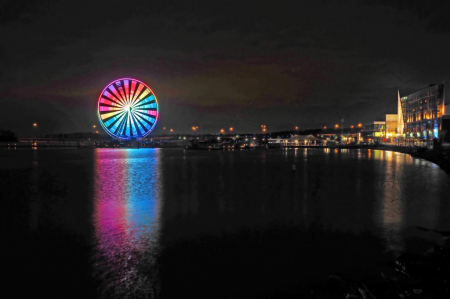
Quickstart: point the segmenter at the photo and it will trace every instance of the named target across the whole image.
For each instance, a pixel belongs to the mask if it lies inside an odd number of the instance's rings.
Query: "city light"
[[[298,126],[297,127],[296,125],[295,130],[298,130]]]
[[[362,123],[358,123],[358,127],[362,127]]]
[[[224,131],[226,130],[222,129],[221,128],[220,133],[224,133]]]
[[[339,125],[337,124],[335,124],[335,128],[339,128]]]
[[[170,129],[170,132],[173,132],[173,129]]]
[[[33,126],[36,127],[37,127],[37,123],[33,123]]]
[[[327,126],[324,126],[324,129],[327,129]]]
[[[233,127],[230,127],[229,130],[232,131],[233,131]]]
[[[93,125],[93,128],[96,128],[96,125]]]
[[[351,125],[351,129],[355,128],[354,127],[354,125]]]

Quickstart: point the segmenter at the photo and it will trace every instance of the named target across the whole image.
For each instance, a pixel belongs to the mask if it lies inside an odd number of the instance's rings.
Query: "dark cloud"
[[[384,113],[396,113],[397,88],[412,88],[434,82],[441,82],[448,72],[450,43],[448,22],[443,21],[449,6],[443,2],[439,5],[427,5],[423,11],[421,2],[409,1],[393,4],[389,1],[328,1],[305,3],[286,1],[172,1],[155,2],[144,1],[10,1],[0,7],[0,60],[3,70],[0,74],[0,99],[8,104],[0,112],[1,123],[11,123],[22,134],[28,134],[27,126],[38,119],[49,132],[82,131],[96,123],[96,98],[105,85],[118,77],[134,77],[149,83],[160,101],[161,115],[157,131],[164,126],[172,127],[181,132],[201,123],[213,130],[230,125],[241,131],[253,131],[263,123],[276,130],[298,124],[305,128],[332,124],[344,117],[350,122],[362,122],[375,119]]]

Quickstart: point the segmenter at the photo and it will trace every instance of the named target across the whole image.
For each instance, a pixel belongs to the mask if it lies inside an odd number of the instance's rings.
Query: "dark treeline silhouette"
[[[99,131],[99,133],[86,132],[66,133],[59,133],[49,134],[45,135],[45,138],[64,139],[89,139],[87,138],[94,139],[98,139],[109,140],[113,139],[108,135],[103,133],[104,132]]]
[[[18,141],[17,135],[13,132],[9,130],[6,130],[0,129],[0,142],[14,142]]]

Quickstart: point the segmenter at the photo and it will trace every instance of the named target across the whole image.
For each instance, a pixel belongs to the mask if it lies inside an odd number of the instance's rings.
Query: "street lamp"
[[[222,129],[221,128],[220,133],[224,133],[224,129]]]

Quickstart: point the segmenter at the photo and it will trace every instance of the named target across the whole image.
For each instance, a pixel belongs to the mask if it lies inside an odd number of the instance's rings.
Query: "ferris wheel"
[[[103,90],[98,99],[98,116],[102,126],[108,134],[114,138],[128,140],[135,138],[141,138],[147,136],[154,128],[158,118],[158,105],[157,100],[153,92],[148,85],[136,79],[128,78],[123,78],[114,81],[107,85]]]

